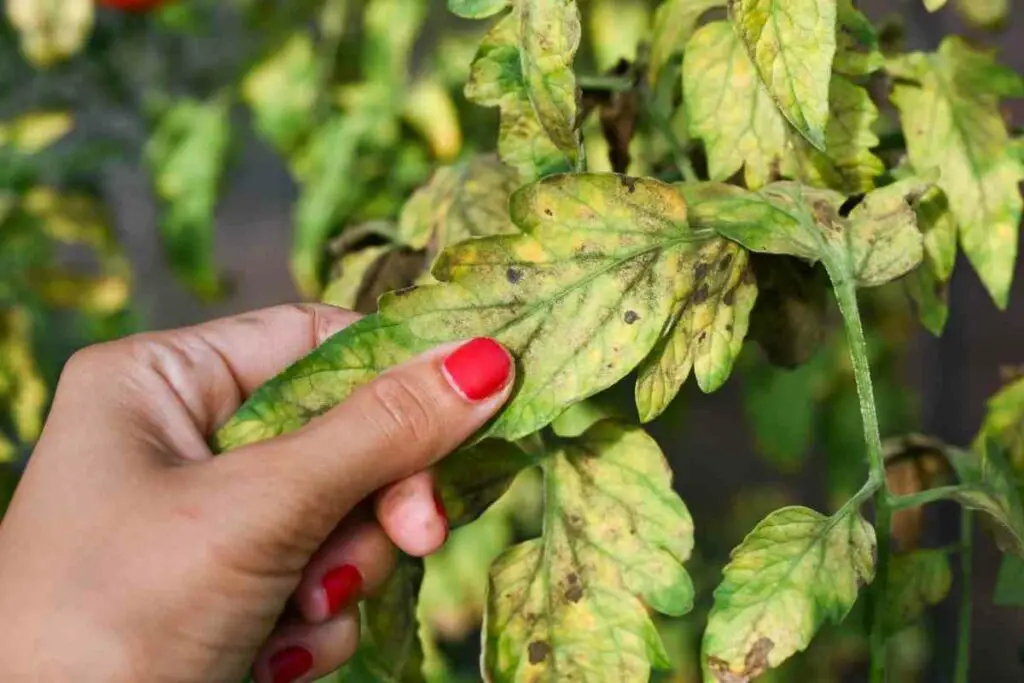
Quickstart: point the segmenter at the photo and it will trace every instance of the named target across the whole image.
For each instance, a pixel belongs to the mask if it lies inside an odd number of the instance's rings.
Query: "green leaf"
[[[924,5],[926,9],[930,12],[935,12],[943,8],[947,4],[948,0],[923,0]]]
[[[750,312],[757,297],[757,290],[746,250],[727,240],[715,239],[701,243],[688,253],[686,261],[675,274],[676,298],[668,326],[650,355],[640,366],[636,389],[636,398],[641,420],[647,422],[660,415],[676,395],[692,370],[701,389],[706,392],[715,391],[725,382],[740,351],[748,328]],[[680,189],[694,211],[701,212],[702,187],[681,185]]]
[[[829,117],[829,87],[836,48],[837,0],[730,0],[729,9],[734,26],[762,81],[781,111],[796,129],[815,147],[822,151],[826,150],[825,128]]]
[[[804,507],[786,507],[772,513],[761,522],[733,552],[722,582],[716,590],[702,648],[704,661],[714,679],[723,683],[746,683],[771,668],[775,668],[795,653],[804,650],[824,622],[839,623],[850,612],[857,598],[859,588],[873,579],[875,540],[873,528],[857,512],[829,518]]]
[[[885,59],[882,53],[878,35],[871,21],[855,7],[852,0],[838,0],[838,12],[839,30],[837,34],[837,48],[835,61],[833,65],[834,72],[852,76],[861,76],[873,73],[884,66]]]
[[[923,245],[912,204],[929,188],[928,184],[916,179],[908,179],[872,192],[845,218],[839,213],[846,198],[832,191],[805,187],[791,182],[779,182],[753,193],[729,185],[709,184],[705,192],[717,195],[707,199],[707,214],[701,225],[711,225],[724,236],[755,252],[792,255],[812,262],[822,261],[834,281],[852,279],[861,287],[876,286],[902,276],[918,265],[923,255]]]
[[[995,525],[997,545],[1006,552],[1011,552],[1019,556],[1024,556],[1024,508],[1011,470],[1001,452],[992,444],[987,444],[985,449],[977,452],[946,448],[945,455],[956,472],[961,486],[951,488],[946,498],[957,502],[964,507],[984,513]]]
[[[213,260],[214,242],[214,214],[231,137],[230,102],[224,97],[204,102],[180,100],[161,116],[146,147],[146,160],[153,176],[156,192],[162,203],[160,227],[171,268],[198,295],[209,298],[220,293],[220,280]]]
[[[338,679],[351,683],[422,683],[423,650],[420,644],[416,614],[416,603],[423,577],[423,560],[402,555],[386,583],[362,603],[363,631],[358,652],[338,671]]]
[[[457,15],[465,18],[474,19],[479,19],[486,18],[495,14],[509,6],[509,0],[448,0],[447,3],[448,10]]]
[[[915,270],[907,279],[907,286],[916,304],[919,317],[927,329],[936,336],[941,335],[948,317],[947,289],[955,263],[956,255],[957,225],[949,209],[948,202],[941,190],[934,189],[924,196],[917,209],[918,224],[924,236],[924,259],[921,267]]]
[[[961,17],[970,25],[978,28],[995,30],[1003,27],[1009,19],[1011,7],[1010,0],[957,0],[956,8]]]
[[[392,108],[398,107],[410,69],[410,61],[414,44],[428,12],[428,6],[420,0],[369,0],[363,10],[363,18],[365,34],[361,64],[364,81],[372,87],[382,87],[387,93],[387,97]]]
[[[886,593],[882,606],[885,611],[884,626],[887,633],[893,634],[917,622],[929,606],[937,605],[947,597],[952,583],[952,574],[947,553],[941,550],[919,550],[894,557],[890,562]]]
[[[536,463],[534,458],[519,444],[496,439],[487,439],[471,446],[461,449],[444,459],[437,467],[438,486],[450,524],[453,528],[472,522],[482,514],[509,489],[515,477],[523,470]]]
[[[472,65],[470,78],[465,91],[468,99],[483,106],[499,106],[501,114],[498,146],[502,161],[518,171],[523,183],[555,173],[572,170],[576,167],[579,153],[579,139],[575,128],[575,80],[570,68],[579,39],[579,17],[574,3],[567,0],[531,0],[515,8],[498,22],[484,38]],[[552,52],[542,48],[552,40]]]
[[[592,398],[572,405],[554,420],[551,426],[556,435],[563,438],[575,438],[580,436],[597,423],[606,419],[622,419],[623,417],[615,407],[596,398]]]
[[[251,70],[241,84],[242,97],[252,110],[256,130],[279,151],[287,155],[293,153],[315,125],[313,116],[321,81],[321,69],[316,60],[313,43],[309,35],[304,32],[295,34],[277,51]]]
[[[817,151],[800,136],[794,135],[757,76],[755,67],[728,22],[715,22],[699,29],[688,44],[683,67],[684,98],[692,136],[703,139],[708,156],[709,174],[713,180],[727,180],[742,168],[747,186],[755,189],[782,177],[796,178],[810,184],[829,186],[851,193],[864,192],[874,187],[874,178],[884,170],[883,163],[869,151],[879,143],[871,128],[879,115],[867,91],[841,76],[836,75],[826,93],[833,113],[823,128],[828,152]]]
[[[670,470],[655,442],[639,429],[603,422],[590,429],[579,441],[566,443],[544,463],[545,510],[544,537],[518,545],[505,553],[492,565],[484,634],[484,669],[493,682],[544,680],[609,680],[647,683],[651,666],[665,668],[670,662],[646,608],[670,615],[682,615],[692,607],[693,587],[683,565],[692,550],[692,523],[686,508],[672,490]]]
[[[959,38],[947,38],[936,53],[916,53],[891,60],[887,68],[898,80],[891,97],[901,114],[910,160],[917,173],[936,175],[959,229],[960,243],[997,305],[1005,309],[1015,266],[1018,244],[1018,230],[1024,206],[1017,184],[1024,179],[1024,167],[1012,152],[1011,141],[999,107],[1000,96],[1020,96],[1024,91],[1024,83],[1018,75],[997,65],[990,54],[973,51]]]
[[[519,185],[516,173],[492,155],[481,155],[459,164],[438,169],[428,184],[416,192],[403,207],[398,228],[397,240],[415,249],[424,249],[430,246],[432,251],[436,252],[470,238],[490,235],[511,234],[518,232],[509,215],[509,200],[512,193]]]
[[[997,578],[993,600],[996,605],[1007,607],[1024,607],[1024,558],[1013,555],[1005,555],[1002,560]]]
[[[1016,471],[1024,470],[1024,378],[1020,378],[1004,387],[988,401],[986,417],[973,446],[975,450],[982,450],[988,442],[993,442],[1004,449],[1011,464]]]
[[[820,400],[818,385],[823,373],[823,362],[805,364],[794,370],[777,368],[765,363],[757,363],[751,371],[743,373],[744,385],[743,402],[745,415],[754,435],[758,449],[772,464],[786,472],[796,471],[801,467],[812,445],[817,412],[816,406]]]
[[[726,6],[727,0],[664,0],[654,12],[653,24],[647,80],[652,87],[656,84],[663,68],[671,59],[674,54],[681,54],[690,38],[696,30],[701,17],[712,9]]]
[[[83,49],[93,28],[95,11],[93,0],[8,0],[5,4],[9,22],[19,33],[21,51],[29,62],[39,67],[49,67],[74,55]]]

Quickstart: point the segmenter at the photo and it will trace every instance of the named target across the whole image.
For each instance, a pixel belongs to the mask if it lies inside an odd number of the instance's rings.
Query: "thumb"
[[[342,403],[294,433],[223,454],[209,464],[230,492],[236,509],[250,499],[259,509],[265,527],[277,527],[276,533],[301,534],[315,548],[353,507],[383,486],[430,467],[465,441],[495,414],[511,393],[514,365],[507,351],[492,339],[480,338],[464,343],[444,345],[389,370],[356,391]]]

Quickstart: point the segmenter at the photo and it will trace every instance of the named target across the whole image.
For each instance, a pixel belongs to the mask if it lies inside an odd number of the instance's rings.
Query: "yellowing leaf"
[[[592,0],[586,13],[589,42],[593,50],[595,68],[602,73],[614,68],[623,60],[633,63],[637,60],[637,51],[640,44],[648,38],[650,30],[650,13],[646,0]]]
[[[1010,0],[957,0],[956,9],[968,24],[983,29],[997,29],[1002,27],[1009,18],[1011,7]]]
[[[926,9],[930,12],[935,12],[944,7],[948,0],[923,0],[924,5]]]
[[[381,259],[393,249],[389,244],[369,247],[347,254],[340,259],[335,267],[337,274],[329,281],[321,298],[322,302],[352,310],[359,310],[358,303],[366,282],[380,263]]]
[[[924,235],[924,259],[921,267],[915,270],[907,279],[908,290],[915,301],[920,319],[927,329],[936,336],[941,335],[948,317],[947,288],[955,264],[957,243],[957,225],[950,211],[946,197],[939,189],[933,189],[922,200],[917,210],[919,226]]]
[[[520,190],[511,200],[511,216],[525,234],[498,236],[466,241],[442,253],[433,271],[440,284],[390,294],[381,299],[380,314],[352,325],[256,392],[219,433],[217,441],[223,449],[292,430],[344,398],[355,387],[384,369],[440,343],[477,336],[494,336],[512,352],[519,364],[514,395],[502,414],[489,426],[488,435],[513,440],[528,435],[555,419],[566,407],[601,391],[623,378],[647,355],[663,332],[678,294],[673,276],[688,262],[694,247],[713,235],[686,228],[686,205],[675,189],[659,182],[604,174],[554,176]]]
[[[39,67],[47,67],[74,55],[82,49],[92,29],[94,18],[94,0],[6,0],[7,18],[19,33],[21,49],[28,61]]]
[[[35,154],[57,143],[71,131],[74,125],[74,119],[70,114],[63,112],[35,112],[23,115],[11,121],[0,123],[0,148],[11,148],[21,154]]]
[[[27,309],[14,308],[0,313],[0,405],[7,409],[17,437],[22,443],[33,443],[38,437],[42,428],[45,408],[49,399],[49,393],[36,365],[33,347],[31,321]]]
[[[752,251],[796,256],[812,262],[822,261],[834,280],[853,280],[861,287],[876,286],[906,274],[920,262],[923,252],[922,238],[916,224],[916,216],[912,205],[928,188],[928,184],[913,178],[871,192],[845,219],[839,212],[845,198],[835,192],[804,187],[790,182],[775,183],[754,194],[726,185],[709,185],[704,192],[717,194],[717,200],[708,196],[700,224],[712,226],[722,234]]]
[[[918,621],[928,607],[942,602],[949,593],[952,582],[952,575],[947,554],[940,550],[920,550],[897,556],[891,560],[885,598],[881,605],[885,612],[884,620],[885,630],[892,634]]]
[[[742,169],[747,186],[755,189],[783,177],[797,178],[808,184],[830,187],[850,193],[863,192],[874,188],[874,178],[884,170],[883,163],[869,151],[879,142],[871,128],[878,117],[878,112],[867,91],[841,76],[834,77],[827,93],[832,111],[823,132],[828,153],[821,153],[792,131],[758,78],[755,67],[728,22],[715,22],[699,29],[689,42],[683,66],[684,96],[691,134],[703,140],[708,155],[709,173],[713,180],[726,180]]]
[[[459,16],[472,19],[480,19],[485,18],[497,13],[506,8],[509,4],[509,0],[448,0],[447,6],[450,11]]]
[[[156,192],[162,202],[161,232],[172,270],[201,297],[213,297],[220,291],[220,280],[213,259],[214,235],[214,215],[231,135],[230,103],[224,98],[204,102],[180,100],[160,118],[146,148],[146,161],[153,175]]]
[[[407,123],[427,141],[435,157],[442,161],[450,161],[457,157],[462,147],[462,133],[455,104],[446,88],[436,80],[422,79],[413,84],[407,93],[403,106],[403,116]]]
[[[861,76],[873,73],[884,66],[885,58],[881,51],[880,41],[877,33],[871,21],[853,5],[854,0],[838,0],[838,13],[839,29],[837,35],[837,45],[836,56],[833,66],[834,73],[856,76]]]
[[[514,233],[518,232],[509,215],[509,198],[518,185],[516,173],[492,155],[481,155],[459,164],[438,169],[428,184],[416,192],[403,207],[396,239],[416,249],[424,249],[431,245],[437,251],[473,237]]]
[[[949,38],[943,42],[937,53],[916,53],[891,61],[887,68],[895,76],[901,79],[893,90],[892,101],[900,110],[911,163],[919,173],[936,175],[958,226],[961,245],[997,305],[1002,309],[1006,306],[1016,261],[1019,228],[1023,207],[1018,184],[1024,177],[1024,168],[1013,154],[1009,135],[999,109],[999,96],[1024,94],[1024,83],[1018,75],[997,65],[989,54],[972,51],[958,38]]]
[[[681,54],[690,38],[693,34],[702,16],[712,9],[725,6],[727,0],[664,0],[655,11],[648,68],[648,83],[652,85],[657,84],[662,69],[670,60],[674,54]]]
[[[755,65],[760,78],[784,115],[803,136],[822,152],[826,150],[825,128],[829,117],[829,87],[836,48],[837,0],[729,0],[730,15],[746,51]]]
[[[983,449],[987,441],[991,441],[1004,448],[1012,466],[1019,471],[1024,470],[1024,377],[1007,385],[989,399],[985,420],[974,444],[974,450]]]
[[[567,0],[531,0],[528,7],[517,7],[499,21],[484,38],[474,60],[466,93],[468,99],[484,106],[498,106],[502,110],[498,146],[503,161],[520,172],[521,182],[528,182],[547,175],[575,168],[579,152],[579,139],[575,129],[575,79],[570,68],[579,39],[579,18],[574,2]],[[541,48],[550,40],[554,42],[550,53]]]
[[[242,82],[241,91],[246,102],[252,110],[256,129],[281,152],[288,154],[293,153],[314,125],[313,114],[321,79],[312,41],[309,35],[303,32],[293,36],[275,53],[253,68]]]
[[[701,243],[688,253],[686,264],[675,273],[676,299],[669,325],[651,354],[640,366],[636,389],[636,398],[641,421],[650,421],[662,413],[676,395],[692,369],[702,391],[709,392],[718,389],[728,377],[746,336],[750,312],[758,295],[746,249],[724,239],[715,239]],[[681,185],[681,189],[692,210],[702,213],[700,186]]]
[[[733,552],[722,582],[716,590],[702,647],[704,661],[713,679],[722,683],[747,683],[771,668],[775,668],[795,653],[804,650],[825,621],[838,623],[850,612],[857,598],[859,588],[873,579],[875,539],[872,527],[856,512],[829,518],[804,507],[787,507],[773,512],[760,523]]]
[[[677,617],[692,607],[693,587],[683,565],[692,550],[692,523],[686,508],[672,490],[670,470],[655,442],[640,430],[605,422],[595,425],[578,442],[570,442],[551,455],[544,464],[545,486],[544,536],[515,547],[503,554],[492,566],[484,631],[484,667],[493,682],[613,680],[621,683],[648,682],[651,666],[666,668],[670,662],[646,608]]]

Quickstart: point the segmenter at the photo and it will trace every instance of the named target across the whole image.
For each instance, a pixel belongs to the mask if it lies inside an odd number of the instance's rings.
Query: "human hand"
[[[313,680],[335,669],[355,652],[359,635],[357,600],[383,583],[394,565],[394,545],[413,555],[426,555],[442,546],[448,522],[436,500],[429,468],[483,425],[509,396],[513,366],[506,352],[489,339],[445,346],[386,372],[335,408],[294,433],[213,457],[207,443],[210,436],[258,386],[356,319],[356,315],[326,305],[278,307],[181,330],[141,335],[84,350],[71,359],[61,377],[48,421],[0,532],[0,678],[6,681],[241,681],[250,669],[257,683]]]

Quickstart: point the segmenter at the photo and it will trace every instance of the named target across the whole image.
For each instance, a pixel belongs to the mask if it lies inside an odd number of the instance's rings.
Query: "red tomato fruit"
[[[145,12],[154,9],[168,1],[169,0],[98,0],[99,4],[108,7],[129,12]]]

